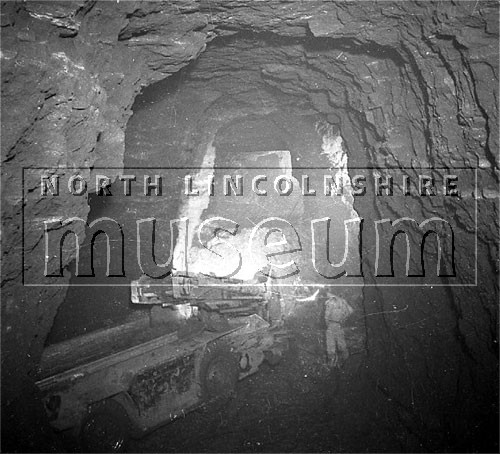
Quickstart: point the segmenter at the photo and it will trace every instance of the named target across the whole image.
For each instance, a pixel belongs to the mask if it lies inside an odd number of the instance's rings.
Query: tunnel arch
[[[425,327],[435,340],[411,346],[430,350],[442,340],[451,348],[423,361],[411,377],[419,377],[427,367],[433,376],[439,376],[439,360],[457,370],[448,356],[460,357],[460,371],[452,376],[464,378],[470,397],[463,397],[461,409],[471,402],[476,420],[482,420],[482,405],[491,389],[496,342],[496,302],[491,299],[499,290],[490,278],[497,268],[494,227],[496,210],[489,191],[495,187],[494,165],[498,165],[490,150],[497,150],[497,111],[491,91],[492,77],[484,62],[498,58],[489,54],[494,31],[492,3],[485,2],[472,9],[466,3],[389,5],[390,10],[383,12],[373,5],[332,5],[325,14],[317,3],[305,12],[303,2],[279,13],[265,5],[259,17],[250,17],[244,4],[230,12],[219,2],[201,3],[183,10],[170,5],[131,3],[127,5],[89,5],[69,20],[52,24],[49,16],[29,15],[30,4],[10,13],[6,30],[18,32],[26,24],[48,36],[47,48],[55,54],[53,67],[46,69],[56,82],[33,83],[28,72],[6,66],[7,76],[26,84],[26,115],[13,113],[9,123],[7,171],[7,182],[14,182],[21,163],[53,164],[57,158],[76,165],[98,163],[123,165],[125,130],[134,97],[141,88],[175,73],[189,61],[201,58],[213,48],[206,44],[217,36],[241,30],[255,30],[284,36],[291,46],[304,39],[339,46],[333,58],[339,64],[348,54],[360,72],[353,74],[348,61],[337,82],[323,79],[326,72],[321,59],[309,54],[305,58],[306,66],[318,69],[301,79],[302,72],[272,63],[265,68],[265,87],[294,92],[298,89],[314,92],[301,107],[320,111],[329,121],[341,125],[352,167],[422,163],[476,165],[484,169],[483,183],[487,197],[481,198],[478,273],[481,292],[465,288],[447,288],[442,291],[421,290],[421,298],[447,300],[445,324],[458,335],[441,338],[430,325]],[[13,371],[22,370],[36,374],[36,365],[47,333],[65,291],[58,289],[19,289],[17,259],[9,260],[20,245],[21,205],[17,197],[9,195],[7,209],[9,224],[6,236],[11,244],[6,253],[7,328],[6,337]],[[385,360],[395,351],[401,359],[406,339],[398,335],[399,320],[388,314],[366,317],[375,324],[367,329],[377,333],[370,349]],[[405,83],[384,88],[383,71],[366,64],[381,59],[385,53],[394,64],[389,72],[400,76]],[[380,302],[366,314],[389,311],[393,297],[383,289],[369,289],[365,300]],[[33,64],[33,55],[40,51],[35,40],[21,50],[24,61],[12,59],[21,69]],[[103,54],[100,58],[80,48],[60,44],[75,34]],[[316,91],[311,85],[316,79],[343,94],[329,107],[328,89]],[[46,137],[49,130],[61,134],[48,153],[35,137]],[[418,321],[419,309],[414,297],[415,311],[407,310],[399,315],[412,314],[402,327]],[[23,207],[27,215],[39,215],[49,203]],[[373,210],[373,201],[356,199],[356,207],[360,212]],[[97,105],[99,112],[82,122],[77,117],[79,111],[90,112]],[[371,78],[381,87],[374,92],[359,81]],[[62,124],[48,125],[50,111],[58,114]],[[79,89],[66,81],[77,74],[83,84]],[[77,144],[63,141],[70,137],[94,137]],[[38,234],[35,230],[26,245],[36,249]],[[75,102],[75,109],[66,117],[61,106]],[[443,402],[457,397],[444,385]],[[29,353],[27,360],[18,365],[18,350]],[[419,402],[425,409],[434,394],[430,393]],[[87,217],[88,206],[78,206],[78,214]],[[471,251],[469,243],[458,246],[466,254]],[[160,35],[175,35],[172,41],[161,41]],[[463,204],[458,213],[468,213],[469,205]],[[398,206],[385,207],[389,213],[397,212]],[[426,310],[440,312],[430,302]],[[430,206],[419,206],[416,211],[426,212]],[[399,118],[408,127],[398,123],[385,124]],[[472,229],[469,216],[463,229]],[[178,45],[179,35],[184,36],[184,45]],[[405,337],[418,336],[418,332],[410,331]],[[342,83],[355,88],[342,91]],[[7,89],[6,96],[20,101]],[[94,84],[98,90],[88,100]],[[405,405],[408,395],[398,396]],[[487,390],[477,398],[480,386]],[[187,148],[194,139],[185,137]],[[43,104],[43,115],[35,114]],[[389,384],[398,379],[384,377]],[[415,114],[408,122],[407,111]],[[462,370],[471,371],[472,380]],[[457,423],[454,434],[463,427]],[[114,61],[111,69],[105,60]],[[20,326],[16,335],[13,326]]]

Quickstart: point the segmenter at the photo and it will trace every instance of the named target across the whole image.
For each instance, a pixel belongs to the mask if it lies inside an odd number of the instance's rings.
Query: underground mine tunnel
[[[2,2],[2,450],[11,452],[470,452],[498,452],[498,3],[487,1],[440,2],[130,1],[83,1],[69,2]]]

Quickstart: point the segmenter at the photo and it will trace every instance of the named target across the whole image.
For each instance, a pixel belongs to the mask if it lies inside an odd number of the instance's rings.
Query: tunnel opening
[[[341,122],[351,122],[352,115],[340,101],[332,100],[324,81],[316,86],[281,86],[275,77],[276,65],[287,61],[291,55],[302,55],[297,69],[308,68],[310,53],[313,62],[325,54],[351,52],[355,55],[375,52],[399,63],[394,54],[383,48],[359,48],[353,40],[281,37],[273,34],[245,31],[215,39],[199,58],[167,79],[155,83],[142,90],[134,102],[133,115],[127,126],[124,170],[146,167],[150,170],[201,164],[202,156],[196,149],[204,133],[214,133],[214,145],[217,151],[215,166],[231,167],[234,155],[270,150],[289,150],[291,162],[291,174],[300,188],[300,177],[310,168],[328,170],[332,165],[322,147],[323,136],[318,129],[335,134],[341,133]],[[94,288],[72,285],[60,309],[46,343],[53,343],[122,321],[138,310],[130,305],[127,287]],[[126,217],[131,215],[147,217],[150,212],[159,210],[161,224],[180,211],[176,196],[182,189],[178,177],[175,182],[164,181],[164,195],[159,203],[154,197],[144,198],[139,191],[127,198],[120,190],[113,190],[113,197],[89,194],[89,223],[106,214],[128,224]],[[113,280],[120,284],[138,277],[141,273],[132,252],[128,255],[127,241],[132,241],[132,230],[128,229],[125,240],[125,255],[126,277]],[[107,257],[101,253],[107,237],[98,234],[94,259],[97,263],[96,275],[104,270]],[[156,250],[159,262],[168,258],[169,229],[162,229],[165,234]],[[72,284],[85,283],[81,277],[73,277]],[[342,257],[338,249],[332,251],[332,258]],[[292,65],[292,78],[300,78]],[[75,260],[67,269],[74,274]],[[319,69],[320,78],[327,79],[323,69]],[[349,139],[345,137],[345,147],[349,151]],[[310,238],[303,247],[310,249]],[[366,158],[358,157],[358,162],[366,162]],[[83,253],[93,253],[88,247]],[[318,191],[324,190],[320,183]]]
[[[91,428],[93,417],[131,404],[129,416],[148,419],[155,407],[171,425],[133,442],[130,451],[266,451],[317,451],[498,452],[498,138],[498,2],[218,2],[181,2],[4,2],[2,9],[2,141],[3,160],[2,343],[2,448],[8,451],[65,451],[53,441],[53,430]],[[248,230],[268,211],[296,227],[302,251],[288,254],[299,266],[319,258],[320,267],[301,268],[300,283],[292,282],[291,291],[252,307],[253,320],[269,320],[269,331],[290,334],[288,350],[215,349],[220,361],[210,365],[216,354],[180,354],[170,365],[145,371],[143,358],[117,375],[99,368],[110,359],[132,360],[130,353],[155,345],[177,348],[199,335],[206,340],[218,335],[225,315],[249,307],[248,302],[190,310],[181,303],[173,321],[171,305],[144,281],[140,263],[156,276],[167,269],[153,262],[166,262],[182,236],[182,222],[170,232],[169,220],[183,213],[198,213],[196,224],[217,213],[240,220],[240,236],[223,231],[217,241],[210,234],[193,239],[187,250],[200,271],[223,272],[233,263],[205,260],[202,241],[215,248],[244,245]],[[264,198],[252,190],[253,173],[249,171],[251,196],[202,197],[203,188],[195,183],[203,163],[224,189],[224,175],[251,165],[284,171],[283,185],[300,189],[296,208],[294,195]],[[188,385],[201,386],[196,398],[215,388],[231,390],[237,367],[243,375],[237,395],[223,409],[201,406],[184,419],[186,406],[174,407]],[[323,191],[319,170],[303,177],[313,166],[341,169],[351,180],[350,192],[324,199],[304,189]],[[314,284],[340,264],[349,266],[351,280],[344,286],[316,289]],[[347,231],[362,234],[356,259],[343,264],[341,251]],[[149,239],[138,254],[136,217],[158,217],[155,237],[149,222],[144,223]],[[112,196],[95,195],[96,172],[109,176]],[[269,285],[260,270],[238,282],[263,290]],[[188,293],[183,267],[176,267],[174,291]],[[184,193],[190,176],[199,192],[197,208]],[[274,194],[274,172],[255,186]],[[340,241],[338,247],[318,249],[313,234],[322,240]],[[329,215],[339,213],[329,226],[320,217],[311,229],[308,217]],[[87,180],[86,195],[71,183]],[[92,257],[96,277],[75,275],[89,272]],[[57,244],[67,227],[74,235]],[[231,374],[216,382],[225,364]],[[263,359],[261,373],[248,376]],[[123,261],[116,248],[123,236]],[[109,229],[110,243],[98,229]],[[273,233],[262,237],[279,243]],[[202,324],[188,326],[188,317]],[[120,343],[128,335],[133,345]]]
[[[329,251],[332,264],[341,262],[345,235],[342,222],[354,216],[370,220],[399,212],[400,202],[386,205],[385,212],[378,206],[374,171],[395,167],[401,176],[409,175],[418,168],[417,149],[430,147],[429,114],[414,107],[429,102],[414,62],[391,47],[358,43],[355,39],[289,38],[267,33],[241,32],[214,40],[197,60],[167,79],[148,86],[136,98],[125,136],[124,172],[137,172],[137,182],[158,172],[165,175],[162,197],[145,197],[138,189],[131,196],[89,197],[91,212],[89,221],[105,213],[121,219],[133,239],[135,219],[156,216],[159,227],[155,250],[157,262],[166,262],[177,238],[171,238],[168,222],[183,211],[179,196],[185,189],[185,176],[203,165],[209,150],[214,149],[213,174],[231,167],[244,168],[253,155],[263,159],[262,152],[288,151],[293,182],[303,189],[303,173],[343,170],[350,179],[361,173],[366,179],[366,196],[337,201],[332,215],[339,223],[329,234],[334,244]],[[355,314],[341,330],[353,358],[346,372],[329,372],[324,367],[325,333],[324,309],[316,302],[281,307],[296,336],[295,361],[280,377],[288,381],[300,373],[301,379],[287,391],[310,395],[315,406],[324,398],[324,403],[313,417],[324,422],[331,417],[328,405],[336,405],[349,422],[355,421],[368,406],[368,415],[378,414],[377,405],[384,409],[387,418],[365,423],[380,435],[370,435],[371,442],[380,449],[399,449],[405,445],[430,450],[437,446],[452,449],[460,442],[460,422],[436,418],[423,421],[424,410],[437,396],[415,386],[424,375],[455,367],[468,355],[444,331],[458,329],[453,298],[445,288],[430,295],[431,286],[420,288],[408,299],[398,288],[379,289],[374,271],[372,246],[376,243],[376,225],[365,223],[362,228],[363,271],[359,285],[334,288],[334,292],[349,302]],[[60,308],[47,343],[53,343],[141,316],[150,310],[132,306],[128,287],[91,290],[71,286]],[[332,198],[304,200],[302,210],[295,213],[306,261],[311,262],[313,248],[309,225],[299,225],[302,219],[321,218],[331,207]],[[135,250],[125,247],[126,276],[120,283],[141,277]],[[307,399],[281,396],[290,408],[299,407],[302,415],[312,411]],[[250,229],[257,221],[242,208],[236,208],[242,229]],[[408,111],[393,109],[394,90],[405,94]],[[211,201],[202,211],[216,216],[233,212]],[[405,242],[399,239],[395,261],[397,269],[405,265]],[[319,451],[333,445],[341,449],[337,438],[325,436],[317,445]],[[280,437],[281,448],[291,442],[297,426],[293,424]],[[264,208],[276,216],[285,217],[289,213],[283,204]],[[341,428],[351,444],[361,431],[345,425]],[[413,337],[423,330],[430,333],[428,340],[415,342]],[[311,269],[305,271],[303,282],[316,283]],[[419,349],[438,351],[432,358],[414,351]],[[313,425],[304,435],[311,438],[321,425]],[[180,437],[190,430],[178,422]],[[196,417],[211,428],[211,418]],[[337,381],[336,394],[329,387],[333,379]],[[445,303],[436,308],[436,293]],[[242,408],[235,404],[230,410],[236,415]],[[96,261],[104,263],[105,257],[96,252]],[[408,350],[415,354],[410,363],[406,361]],[[299,296],[306,298],[314,292],[309,289]],[[384,386],[377,383],[380,376],[387,378]],[[291,280],[296,289],[307,285]],[[488,429],[483,425],[475,431],[482,434]],[[257,393],[256,402],[268,397]],[[405,78],[420,87],[419,93]],[[428,210],[416,204],[416,212]],[[434,258],[427,268],[437,267]],[[435,388],[443,392],[446,383]],[[268,426],[276,430],[276,420]],[[81,299],[93,304],[80,305]],[[450,398],[448,390],[441,400]]]

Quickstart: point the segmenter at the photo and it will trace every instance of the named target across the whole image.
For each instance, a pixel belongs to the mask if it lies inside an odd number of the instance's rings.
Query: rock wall
[[[365,289],[365,314],[386,313],[381,316],[366,316],[367,346],[376,384],[401,404],[403,418],[412,418],[437,408],[420,428],[439,427],[429,447],[441,446],[446,433],[462,433],[465,440],[487,431],[486,420],[496,411],[491,396],[498,392],[498,247],[498,3],[486,1],[456,2],[308,2],[194,1],[165,2],[101,1],[53,2],[4,2],[1,10],[2,57],[2,384],[8,391],[7,404],[19,387],[19,377],[36,378],[37,362],[65,288],[22,286],[22,272],[41,265],[30,260],[30,252],[42,247],[42,230],[37,222],[52,201],[23,202],[23,168],[66,166],[84,173],[91,166],[123,166],[124,132],[135,96],[141,88],[171,75],[197,58],[215,38],[224,45],[214,58],[196,68],[201,78],[220,78],[243,71],[273,89],[307,100],[307,106],[341,128],[351,166],[392,165],[479,166],[482,192],[465,197],[456,216],[463,220],[463,230],[472,232],[474,219],[469,216],[474,195],[479,203],[478,287],[426,289],[410,294],[403,289],[373,288]],[[362,215],[379,209],[380,214],[401,212],[401,206],[378,205],[376,200],[362,199],[354,207]],[[472,406],[475,418],[447,429],[446,414]],[[271,49],[238,46],[235,38],[242,35],[274,40]],[[394,301],[405,298],[408,310],[390,313]],[[76,212],[85,219],[89,205],[81,197]],[[258,65],[260,52],[274,55],[274,62]],[[425,215],[434,208],[421,203],[415,208]],[[472,252],[472,244],[458,244],[459,248]],[[68,263],[74,255],[69,251],[63,262]],[[24,194],[34,190],[27,181]],[[22,226],[22,213],[28,221]]]

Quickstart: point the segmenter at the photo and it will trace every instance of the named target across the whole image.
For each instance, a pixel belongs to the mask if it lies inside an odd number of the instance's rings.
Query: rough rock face
[[[142,88],[173,74],[201,55],[206,56],[194,70],[192,83],[231,95],[236,102],[253,99],[252,90],[263,86],[302,100],[311,114],[319,113],[341,129],[348,150],[350,166],[391,166],[478,167],[480,192],[464,196],[456,213],[471,241],[456,247],[473,255],[474,218],[469,215],[478,202],[478,287],[425,287],[411,293],[403,288],[367,287],[364,291],[364,313],[383,315],[365,317],[369,363],[375,386],[400,404],[402,419],[419,433],[436,433],[421,449],[440,449],[447,444],[463,450],[493,427],[498,391],[498,165],[498,4],[494,2],[312,2],[188,1],[170,2],[5,2],[1,11],[2,41],[2,381],[5,404],[14,398],[21,377],[36,378],[37,363],[65,288],[22,286],[22,272],[41,265],[30,260],[31,252],[43,247],[42,230],[36,221],[54,200],[23,201],[23,167],[64,166],[85,173],[90,166],[123,166],[124,133],[134,99]],[[381,216],[402,213],[402,206],[365,198],[354,206],[361,215],[376,210]],[[221,116],[231,103],[216,96],[202,107],[205,115]],[[86,219],[89,209],[85,199],[77,199],[79,205],[70,209]],[[424,216],[437,208],[421,200],[413,208]],[[404,300],[405,311],[392,311],[393,301]],[[462,422],[452,415],[467,410],[468,417]],[[68,251],[63,263],[68,264],[75,253]],[[420,414],[430,415],[424,422],[415,418]],[[24,194],[34,189],[27,180]],[[22,210],[26,220],[23,243]]]

